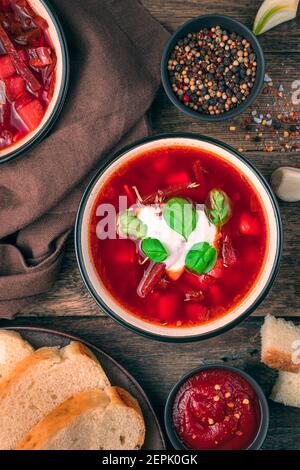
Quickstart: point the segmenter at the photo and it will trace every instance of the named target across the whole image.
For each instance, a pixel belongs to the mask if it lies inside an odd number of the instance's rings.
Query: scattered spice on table
[[[213,115],[219,115],[236,107],[245,101],[251,92],[255,82],[257,68],[256,55],[249,41],[236,33],[225,30],[218,26],[191,33],[178,41],[168,61],[168,68],[171,85],[174,92],[182,103],[196,112]]]
[[[246,149],[242,146],[240,149],[246,150],[253,141],[256,145],[256,149],[265,152],[270,153],[274,151],[279,151],[286,152],[299,150],[300,146],[300,112],[292,105],[291,100],[290,92],[287,92],[282,84],[276,85],[270,75],[266,74],[264,80],[264,84],[261,99],[257,100],[254,106],[250,108],[242,115],[228,125],[229,132],[244,130],[244,138]]]

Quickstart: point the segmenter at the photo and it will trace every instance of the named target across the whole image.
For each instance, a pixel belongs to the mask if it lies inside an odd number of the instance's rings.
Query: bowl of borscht
[[[67,92],[69,73],[69,65],[67,45],[61,25],[55,13],[46,0],[2,0],[0,4],[0,163],[4,163],[24,153],[43,138],[53,125],[61,110]]]
[[[136,332],[159,340],[172,341],[190,341],[204,339],[221,333],[233,327],[257,308],[271,287],[278,269],[282,250],[282,225],[276,200],[268,184],[256,168],[242,155],[228,145],[207,137],[190,134],[171,134],[147,138],[122,150],[104,163],[87,188],[80,204],[75,231],[76,254],[81,274],[90,293],[101,308],[116,321]]]
[[[168,436],[175,450],[260,450],[267,436],[269,424],[269,409],[266,397],[260,386],[250,375],[243,371],[233,367],[215,364],[213,365],[201,366],[182,377],[173,388],[168,397],[165,408],[165,424]]]

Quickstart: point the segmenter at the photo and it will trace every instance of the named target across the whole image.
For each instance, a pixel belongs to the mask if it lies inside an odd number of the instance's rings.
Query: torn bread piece
[[[300,372],[296,373],[286,372],[281,371],[274,386],[270,397],[273,401],[289,406],[300,407]]]
[[[14,449],[19,441],[42,419],[55,408],[69,397],[76,393],[92,389],[105,389],[110,383],[101,366],[91,352],[81,343],[73,342],[61,349],[55,348],[41,348],[18,363],[9,376],[0,382],[0,450]]]
[[[8,330],[0,330],[0,381],[7,377],[10,374],[17,364],[19,362],[33,353],[34,351],[33,347],[29,343],[23,339],[20,334],[14,331]]]
[[[272,368],[290,372],[298,372],[300,369],[300,328],[291,322],[268,315],[261,329],[262,348],[261,355],[261,361],[269,367]]]
[[[50,413],[29,432],[16,447],[17,450],[135,450],[140,449],[144,442],[145,434],[145,426],[140,408],[136,400],[126,391],[117,387],[109,387],[104,391],[92,390],[76,394],[66,400]]]

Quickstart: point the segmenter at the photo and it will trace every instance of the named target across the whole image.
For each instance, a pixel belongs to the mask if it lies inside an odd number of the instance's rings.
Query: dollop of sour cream
[[[163,244],[169,255],[164,262],[166,266],[166,271],[173,280],[179,278],[185,268],[185,261],[187,254],[196,243],[207,242],[212,246],[214,246],[217,233],[216,227],[208,219],[204,210],[204,205],[197,204],[196,208],[197,216],[197,223],[195,229],[190,235],[187,242],[184,237],[172,229],[166,222],[162,214],[162,207],[159,205],[142,206],[135,210],[136,215],[147,227],[147,237],[158,239]]]

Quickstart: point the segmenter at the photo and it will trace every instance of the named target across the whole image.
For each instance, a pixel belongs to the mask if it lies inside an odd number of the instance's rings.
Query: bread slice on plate
[[[16,450],[135,450],[140,449],[144,442],[145,432],[144,422],[140,408],[137,402],[128,392],[116,387],[110,387],[104,391],[92,390],[75,394],[60,405],[49,414],[28,433],[17,446]]]
[[[9,330],[0,330],[0,381],[8,376],[12,371],[15,367],[17,363],[27,357],[34,352],[33,347],[26,341],[22,339],[22,338],[17,332]]]
[[[262,346],[261,361],[269,367],[285,371],[294,372],[298,372],[300,369],[300,354],[297,358],[297,351],[300,351],[300,327],[296,326],[292,322],[279,319],[269,315],[266,318],[261,330]]]
[[[95,389],[102,390],[111,385],[101,366],[89,349],[80,343],[73,342],[61,349],[55,348],[41,348],[18,363],[9,376],[0,382],[0,449],[6,450],[14,449],[20,440],[42,419],[61,403],[74,394],[83,391]]]
[[[300,407],[300,373],[283,372],[281,371],[273,388],[270,398],[274,401],[289,406]]]

